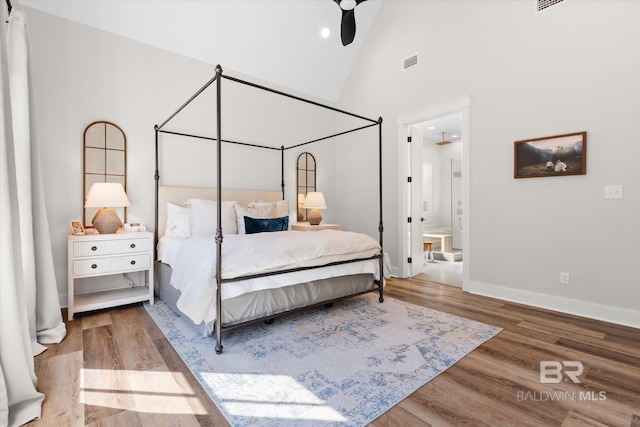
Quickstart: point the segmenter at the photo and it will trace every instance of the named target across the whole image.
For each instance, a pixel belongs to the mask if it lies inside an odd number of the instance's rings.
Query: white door
[[[410,265],[410,276],[414,276],[423,272],[422,219],[424,218],[423,205],[423,138],[421,133],[414,127],[410,126],[411,140],[409,151],[410,161],[409,163],[411,182],[409,186],[410,214],[411,221],[409,224],[409,240],[411,244],[410,252],[412,261]]]

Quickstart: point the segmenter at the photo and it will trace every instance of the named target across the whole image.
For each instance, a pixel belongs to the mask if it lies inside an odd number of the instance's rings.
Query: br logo
[[[540,361],[540,383],[560,383],[566,376],[574,383],[582,383],[578,378],[583,372],[584,368],[582,363],[578,361]]]

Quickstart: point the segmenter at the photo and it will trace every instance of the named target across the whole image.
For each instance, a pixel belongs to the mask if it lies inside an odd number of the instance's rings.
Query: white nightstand
[[[72,320],[75,313],[111,307],[143,301],[154,303],[153,266],[153,232],[136,232],[98,235],[68,236],[68,319]],[[139,276],[137,281],[131,277],[124,273],[132,273],[131,276]],[[117,277],[122,276],[121,280]]]
[[[342,226],[339,224],[321,223],[318,225],[312,225],[307,222],[299,222],[291,225],[291,230],[302,231],[313,231],[331,229],[338,230],[342,230]]]

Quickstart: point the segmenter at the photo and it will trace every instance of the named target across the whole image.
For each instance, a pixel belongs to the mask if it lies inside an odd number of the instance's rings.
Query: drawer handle
[[[92,246],[91,249],[92,251],[96,251],[97,249],[97,247],[96,246]]]
[[[131,249],[135,248],[136,244],[135,246],[135,243],[131,243],[130,246],[130,248],[133,248]]]
[[[97,268],[97,264],[92,264],[91,267],[92,269],[96,269]]]
[[[130,263],[131,265],[135,265],[136,263],[135,259],[134,261],[133,259]]]

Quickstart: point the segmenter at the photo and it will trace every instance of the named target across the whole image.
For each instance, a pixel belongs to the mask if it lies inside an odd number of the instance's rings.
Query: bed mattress
[[[222,318],[224,327],[232,326],[307,306],[339,299],[350,295],[377,290],[379,286],[375,283],[373,274],[354,274],[343,276],[309,281],[283,287],[258,290],[225,300],[222,305]],[[214,321],[196,323],[178,308],[178,301],[181,295],[180,291],[171,285],[172,268],[167,264],[157,261],[155,273],[156,285],[156,294],[175,312],[186,318],[191,325],[204,335],[212,335],[214,328]]]
[[[324,230],[311,233],[298,231],[289,231],[225,236],[222,247],[222,275],[221,296],[224,307],[229,300],[260,291],[319,281],[335,277],[365,274],[379,278],[380,261],[375,257],[380,251],[379,243],[367,235],[335,230]],[[213,235],[201,235],[179,241],[161,240],[159,247],[159,259],[172,267],[171,286],[180,291],[177,307],[195,323],[211,323],[216,317],[216,243]],[[252,275],[267,272],[278,272],[299,267],[319,267],[311,269],[261,277],[252,277]],[[360,259],[364,261],[327,266],[327,264]]]

